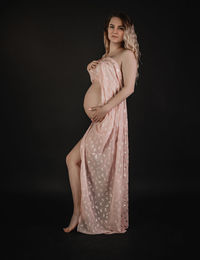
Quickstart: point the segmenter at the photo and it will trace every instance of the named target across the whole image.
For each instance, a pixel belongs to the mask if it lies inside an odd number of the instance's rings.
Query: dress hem
[[[126,229],[122,231],[103,231],[95,233],[85,231],[81,231],[77,229],[77,232],[85,234],[95,235],[102,234],[108,235],[111,234],[123,234],[127,232],[127,230]]]

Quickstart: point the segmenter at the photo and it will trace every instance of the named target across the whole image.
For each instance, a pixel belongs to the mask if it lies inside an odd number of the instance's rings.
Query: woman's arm
[[[117,94],[110,99],[109,100],[104,106],[105,106],[106,111],[108,111],[108,112],[114,107],[119,104],[134,92],[130,92],[127,88],[122,88]]]
[[[114,96],[108,101],[105,105],[106,110],[110,111],[111,109],[120,103],[134,92],[135,84],[137,69],[137,64],[135,56],[133,52],[129,50],[125,50],[123,54],[122,55],[122,70],[124,82],[124,87]]]

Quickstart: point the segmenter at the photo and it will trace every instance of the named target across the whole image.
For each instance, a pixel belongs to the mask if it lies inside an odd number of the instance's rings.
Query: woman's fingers
[[[96,68],[96,65],[100,62],[98,61],[93,61],[91,65],[93,69],[95,66]]]
[[[94,69],[99,62],[99,60],[95,60],[91,62],[88,66],[88,69],[89,71],[92,67]]]

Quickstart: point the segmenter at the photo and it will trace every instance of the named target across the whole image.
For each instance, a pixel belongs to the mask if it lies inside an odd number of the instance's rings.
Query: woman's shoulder
[[[126,59],[129,58],[127,59],[131,58],[135,58],[135,55],[133,51],[129,49],[124,49],[121,54],[121,56],[122,60]]]
[[[123,62],[130,61],[134,59],[136,61],[135,55],[133,51],[129,49],[124,49],[121,51],[115,56],[112,57],[117,60],[119,62],[120,66],[121,66]],[[101,57],[102,60],[104,58],[107,57],[106,53],[104,53]]]

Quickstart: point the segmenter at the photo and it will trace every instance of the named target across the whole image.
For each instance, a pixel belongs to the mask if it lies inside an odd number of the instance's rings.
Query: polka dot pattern
[[[89,234],[102,234],[125,233],[128,226],[128,166],[129,162],[128,135],[128,124],[126,99],[109,111],[102,122],[92,122],[81,140],[80,150],[81,158],[80,176],[81,184],[81,213],[77,229],[78,232]],[[101,59],[96,69],[90,72],[91,81],[97,80],[101,86],[101,98],[103,103],[105,103],[122,88],[122,74],[118,64],[115,60],[110,57],[106,57]]]

